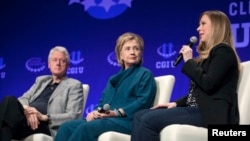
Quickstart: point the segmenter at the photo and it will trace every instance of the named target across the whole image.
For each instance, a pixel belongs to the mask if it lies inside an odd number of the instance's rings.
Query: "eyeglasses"
[[[67,63],[66,59],[63,59],[53,58],[49,60],[53,63],[57,63],[58,62],[62,64],[66,64]]]

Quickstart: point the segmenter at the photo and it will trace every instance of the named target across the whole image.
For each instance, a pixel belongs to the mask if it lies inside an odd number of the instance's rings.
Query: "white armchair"
[[[45,134],[39,133],[35,134],[29,136],[24,139],[20,140],[21,141],[53,141],[53,138],[52,137]],[[90,89],[88,84],[84,84],[82,85],[83,87],[83,95],[84,99],[83,106],[83,112],[84,110],[86,105],[87,97],[88,99],[89,89]],[[15,141],[17,140],[13,140],[11,141]]]
[[[172,92],[175,82],[175,77],[172,75],[163,75],[165,76],[161,76],[155,77],[155,79],[157,87],[157,91],[156,96],[154,101],[154,105],[156,105],[164,103],[169,102],[171,97]],[[130,135],[117,132],[111,131],[109,131],[104,133],[99,136],[98,141],[130,141]]]
[[[207,141],[208,139],[208,130],[205,128],[190,125],[174,124],[172,125],[167,126],[161,131],[160,136],[160,140],[163,141],[186,141],[187,139],[191,141]],[[240,74],[237,93],[238,91],[238,104],[240,116],[240,123],[241,125],[246,124],[250,125],[250,86],[249,88],[250,80],[250,61],[246,61],[241,63],[242,67]]]

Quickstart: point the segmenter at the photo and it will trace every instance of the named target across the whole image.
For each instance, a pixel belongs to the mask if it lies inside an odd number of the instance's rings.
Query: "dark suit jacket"
[[[197,86],[194,90],[193,94],[196,99],[200,109],[203,119],[206,124],[238,124],[239,120],[239,116],[237,100],[237,86],[239,75],[239,69],[238,65],[237,58],[233,50],[227,45],[221,43],[213,48],[210,53],[208,58],[203,61],[201,65],[199,65],[192,59],[188,60],[184,65],[181,71],[186,74]],[[186,96],[176,101],[178,106],[186,106],[187,95]]]
[[[79,81],[75,79],[69,78],[64,78],[60,83],[52,94],[50,98],[47,107],[47,111],[49,115],[50,113],[51,119],[51,124],[49,125],[52,137],[56,135],[57,130],[62,123],[69,120],[82,118],[83,110],[83,90],[82,83]],[[18,100],[24,105],[28,105],[38,97],[49,83],[52,81],[52,76],[48,75],[44,75],[46,76],[41,76],[37,77],[36,81],[28,91],[23,94],[23,96],[19,97]]]

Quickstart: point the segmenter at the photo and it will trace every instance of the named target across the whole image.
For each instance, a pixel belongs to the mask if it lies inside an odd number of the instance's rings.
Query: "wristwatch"
[[[47,120],[50,124],[51,122],[51,118],[50,114],[47,114],[48,120]]]

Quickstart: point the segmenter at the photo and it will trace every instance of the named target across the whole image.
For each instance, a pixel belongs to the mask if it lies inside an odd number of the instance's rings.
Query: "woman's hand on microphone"
[[[95,110],[91,112],[87,115],[86,120],[89,121],[100,118],[100,114],[99,116],[100,112],[99,114],[98,110]]]
[[[179,53],[182,54],[184,62],[188,61],[188,60],[193,58],[193,52],[192,48],[191,48],[187,45],[183,45]]]
[[[110,110],[109,110],[104,113],[97,112],[99,111],[97,110],[91,112],[87,115],[86,120],[89,121],[96,119],[102,118],[113,117],[117,117],[116,113],[114,112],[116,111]]]
[[[108,110],[107,112],[103,113],[102,113],[99,115],[103,118],[112,117],[117,117],[118,116],[114,110]]]

